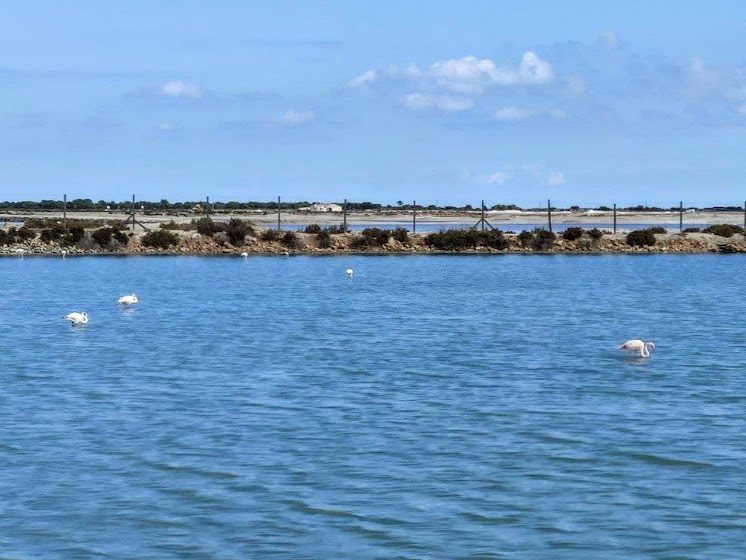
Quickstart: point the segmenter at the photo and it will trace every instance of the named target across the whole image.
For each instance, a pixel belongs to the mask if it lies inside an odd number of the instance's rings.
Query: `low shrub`
[[[425,244],[435,249],[445,251],[453,251],[474,249],[480,246],[493,248],[501,250],[507,248],[507,241],[501,231],[495,230],[480,231],[472,229],[466,230],[454,229],[430,233],[425,237]]]
[[[317,238],[318,245],[320,248],[327,249],[332,247],[331,238],[331,234],[326,230],[321,230],[316,234]]]
[[[410,243],[409,233],[406,228],[399,227],[394,229],[391,233],[391,235],[395,240],[404,245],[406,245]]]
[[[4,230],[0,229],[0,245],[10,245],[14,243],[15,243],[15,236],[11,235]]]
[[[73,245],[79,243],[85,236],[85,230],[80,226],[75,226],[68,228],[68,231],[64,234],[62,239],[62,243],[66,245]]]
[[[321,227],[317,224],[310,224],[305,227],[304,232],[308,234],[318,234],[322,231]]]
[[[288,231],[282,236],[281,243],[288,248],[296,250],[300,250],[304,248],[304,244],[302,240],[298,234],[292,231]]]
[[[542,228],[536,228],[534,231],[534,238],[531,243],[531,247],[536,251],[546,251],[552,249],[556,236],[554,233]]]
[[[17,230],[16,235],[20,241],[35,239],[36,235],[35,231],[24,225]]]
[[[278,241],[282,235],[280,231],[275,229],[267,229],[262,232],[259,238],[263,241],[269,242]]]
[[[94,231],[91,235],[92,239],[103,249],[112,249],[112,241],[115,241],[120,244],[126,245],[128,241],[127,235],[122,231],[115,228],[105,227]]]
[[[103,248],[108,248],[109,244],[111,240],[111,228],[100,228],[91,233],[91,238]]]
[[[646,229],[654,234],[667,234],[667,229],[663,227],[657,226],[653,226],[655,227],[650,227]]]
[[[252,225],[244,221],[237,218],[231,218],[225,227],[225,232],[230,243],[235,246],[242,246],[244,243],[246,235],[252,235],[255,233]]]
[[[173,220],[169,220],[171,221],[159,224],[159,228],[166,230],[171,230],[171,231],[175,230],[188,231],[192,228],[192,224],[182,223],[177,223]]]
[[[728,238],[733,236],[734,234],[743,232],[743,228],[739,226],[736,226],[728,224],[714,224],[704,229],[703,232],[713,234],[717,236],[724,237]]]
[[[323,229],[331,234],[339,234],[350,233],[350,230],[340,225],[341,226],[329,226],[325,228]]]
[[[65,232],[61,225],[44,229],[40,233],[40,240],[45,243],[57,242],[61,240]]]
[[[361,235],[367,240],[369,246],[376,246],[374,245],[382,246],[388,243],[391,236],[391,230],[383,229],[373,227],[375,228],[366,228],[361,231]]]
[[[579,240],[583,235],[584,231],[582,227],[569,227],[562,234],[563,238],[569,241]]]
[[[517,238],[521,243],[525,247],[530,247],[534,239],[534,235],[531,231],[525,230],[518,234]]]
[[[174,245],[178,244],[179,238],[176,234],[166,230],[158,230],[149,232],[142,237],[141,244],[146,247],[166,249]]]
[[[649,229],[642,230],[635,230],[628,233],[626,239],[627,244],[631,246],[653,246],[656,242],[655,234]]]
[[[361,235],[355,235],[350,239],[349,244],[350,248],[354,250],[368,250],[371,246],[372,239]]]
[[[691,228],[685,228],[683,231],[683,233],[696,233],[701,232],[701,228],[693,227],[689,227]]]
[[[225,227],[221,224],[214,222],[211,218],[207,217],[203,217],[193,221],[193,223],[196,228],[197,232],[208,237],[212,237],[214,234],[225,230]]]
[[[587,231],[588,236],[594,241],[598,241],[599,240],[603,237],[604,233],[600,230],[598,228],[594,228]]]

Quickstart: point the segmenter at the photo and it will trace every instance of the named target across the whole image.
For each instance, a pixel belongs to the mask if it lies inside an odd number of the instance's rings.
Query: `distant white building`
[[[299,211],[320,213],[337,212],[342,212],[343,208],[341,205],[332,203],[313,203],[311,206],[299,208]]]

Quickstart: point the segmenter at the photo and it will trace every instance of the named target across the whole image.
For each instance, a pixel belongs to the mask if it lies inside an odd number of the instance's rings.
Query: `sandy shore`
[[[499,229],[506,229],[515,224],[530,224],[539,226],[547,224],[547,212],[509,211],[487,211],[484,216],[490,224]],[[412,212],[381,211],[377,212],[348,212],[347,221],[348,225],[387,224],[407,226],[412,224]],[[553,211],[552,224],[560,225],[577,224],[581,226],[588,224],[599,224],[611,226],[613,222],[613,211]],[[416,216],[417,224],[442,224],[445,229],[452,224],[476,224],[482,216],[481,212],[418,211]],[[629,212],[617,211],[617,224],[622,227],[626,224],[664,224],[671,228],[678,227],[680,217],[678,212]],[[685,227],[723,223],[744,226],[744,212],[710,212],[698,211],[693,213],[684,213],[683,220]],[[283,212],[279,215],[281,224],[292,225],[318,224],[322,226],[341,225],[344,217],[341,213]],[[258,225],[268,227],[277,226],[278,213],[260,212],[243,212],[225,213],[219,212],[210,214],[215,221],[226,221],[234,217],[250,221]],[[138,221],[150,227],[166,222],[188,223],[202,215],[185,213],[152,213],[135,215]],[[67,218],[73,219],[126,220],[129,214],[121,212],[67,212]],[[0,221],[14,221],[21,217],[55,218],[62,219],[62,212],[14,212],[0,214]]]

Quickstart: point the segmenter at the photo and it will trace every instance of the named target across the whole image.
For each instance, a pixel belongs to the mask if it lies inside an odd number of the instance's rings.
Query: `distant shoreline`
[[[507,210],[503,211],[485,211],[484,217],[494,228],[503,229],[514,224],[548,225],[548,212]],[[347,212],[347,225],[375,223],[411,225],[413,221],[413,212],[383,210],[383,211]],[[294,211],[280,211],[280,224],[304,226],[314,224],[322,226],[341,225],[344,219],[342,213],[333,212],[317,213]],[[480,211],[433,211],[417,210],[415,221],[419,224],[457,223],[462,224],[477,224],[483,215]],[[669,224],[670,228],[678,227],[680,216],[678,211],[647,212],[617,211],[617,225],[632,224]],[[610,228],[613,223],[613,211],[563,211],[552,211],[552,223],[559,225],[608,223]],[[724,223],[744,226],[744,212],[727,212],[697,211],[683,213],[683,222],[688,225]],[[266,227],[277,227],[278,213],[241,211],[237,212],[214,212],[209,215],[216,221],[227,221],[232,218],[238,218]],[[136,219],[147,226],[170,222],[188,223],[205,215],[200,213],[184,212],[145,213],[137,212]],[[69,211],[66,218],[73,220],[126,220],[129,214],[125,212]],[[20,216],[52,219],[63,219],[62,211],[36,211],[32,212],[16,211],[0,213],[0,222],[17,220]]]

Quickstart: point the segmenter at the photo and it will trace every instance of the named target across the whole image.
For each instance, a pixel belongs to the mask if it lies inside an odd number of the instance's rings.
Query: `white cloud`
[[[380,74],[375,70],[369,70],[347,82],[347,87],[362,88],[383,77],[393,80],[414,81],[432,88],[454,92],[478,94],[492,86],[507,86],[527,84],[542,84],[553,80],[553,70],[551,64],[541,59],[534,52],[526,51],[517,67],[500,67],[488,58],[480,59],[474,56],[466,56],[461,58],[436,61],[424,70],[413,64],[403,68],[393,64]]]
[[[553,171],[548,174],[547,180],[547,184],[554,186],[561,185],[565,183],[565,178],[563,173],[558,171]]]
[[[520,65],[520,75],[524,83],[536,83],[538,84],[547,82],[551,80],[553,76],[553,71],[551,65],[545,61],[541,60],[535,53],[528,51],[523,56]]]
[[[162,85],[158,90],[161,95],[172,97],[177,97],[198,98],[202,96],[202,91],[198,86],[192,83],[175,80],[169,81]]]
[[[496,171],[486,176],[486,180],[487,184],[497,184],[501,185],[507,182],[510,178],[510,174],[506,172],[502,171]]]
[[[315,118],[315,114],[311,111],[303,112],[298,112],[291,110],[286,111],[280,119],[280,121],[283,123],[291,126],[306,123],[311,121]]]
[[[437,109],[445,111],[462,111],[470,109],[473,105],[473,100],[466,98],[455,98],[447,95],[441,96],[419,93],[413,93],[404,96],[402,99],[403,104],[408,108],[414,110],[424,110]]]
[[[497,68],[493,61],[486,59],[478,59],[472,55],[459,59],[446,60],[433,63],[430,67],[430,74],[438,84],[447,89],[455,91],[478,93],[488,86],[497,83],[508,85],[517,82],[517,77],[515,73],[504,69]]]
[[[499,109],[495,112],[495,116],[498,120],[515,122],[516,121],[524,120],[536,114],[536,112],[531,110],[516,108],[518,107],[506,107]]]
[[[511,179],[511,174],[505,171],[500,170],[485,174],[473,174],[468,170],[464,170],[463,175],[464,180],[479,184],[498,185],[503,185]]]
[[[360,88],[365,87],[374,81],[378,79],[378,74],[376,70],[368,70],[362,74],[353,78],[347,82],[347,86],[351,88]]]

